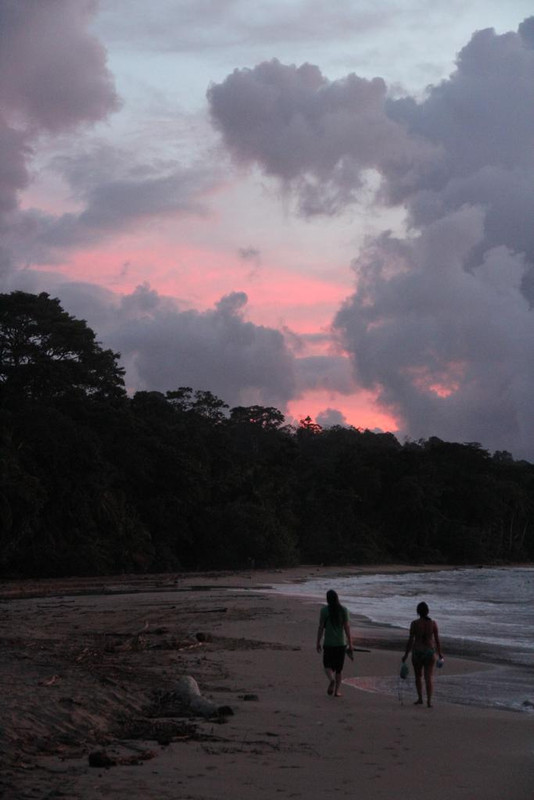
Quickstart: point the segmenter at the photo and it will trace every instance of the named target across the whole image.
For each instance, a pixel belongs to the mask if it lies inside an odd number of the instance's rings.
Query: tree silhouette
[[[59,301],[44,293],[37,295],[17,291],[10,294],[0,294],[0,396],[3,402],[10,404],[26,401],[50,400],[70,396],[97,396],[103,398],[119,397],[124,395],[123,370],[116,363],[118,355],[109,350],[104,350],[96,341],[95,334],[83,320],[77,320],[62,309]]]

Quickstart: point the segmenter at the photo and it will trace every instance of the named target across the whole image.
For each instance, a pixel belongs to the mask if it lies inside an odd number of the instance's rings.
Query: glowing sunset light
[[[259,324],[271,326],[287,325],[298,334],[317,330],[329,325],[334,313],[348,293],[347,285],[311,276],[287,272],[279,267],[266,267],[253,274],[232,254],[221,253],[189,247],[169,247],[165,245],[156,250],[150,247],[134,248],[123,242],[122,246],[78,253],[66,264],[56,266],[57,271],[69,276],[71,280],[94,281],[116,292],[129,294],[140,284],[148,281],[160,294],[176,298],[189,305],[203,309],[213,306],[221,297],[234,291],[244,291],[248,298],[245,314]]]
[[[334,409],[342,414],[344,420],[338,424],[348,425],[361,429],[377,430],[395,433],[398,428],[398,424],[392,416],[384,412],[377,411],[376,398],[371,392],[357,392],[350,396],[341,396],[336,393],[325,391],[310,391],[288,405],[287,418],[298,424],[300,420],[309,416],[315,421],[321,422],[321,415],[330,410]],[[335,415],[331,415],[331,423],[322,420],[324,428],[337,423]]]
[[[446,386],[442,384],[433,384],[428,386],[428,389],[439,397],[446,398],[450,396],[456,392],[460,385],[456,383],[452,385]]]
[[[250,314],[260,323],[274,325],[286,325],[299,334],[314,331],[319,331],[330,324],[333,314],[348,293],[346,287],[310,277],[294,275],[285,275],[275,269],[268,279],[264,279],[257,285],[252,285],[246,288],[249,299]]]
[[[461,380],[465,373],[466,369],[466,364],[461,362],[449,363],[445,368],[438,370],[425,367],[411,367],[406,369],[405,373],[409,375],[413,383],[419,390],[432,393],[438,397],[444,399],[449,397],[459,391],[461,384]]]

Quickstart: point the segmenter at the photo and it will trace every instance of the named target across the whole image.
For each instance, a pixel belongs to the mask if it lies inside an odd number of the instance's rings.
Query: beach
[[[348,796],[371,800],[389,800],[406,794],[413,800],[530,800],[534,795],[534,718],[528,714],[440,702],[438,681],[433,708],[412,705],[416,695],[411,684],[397,698],[351,686],[349,679],[397,675],[402,651],[385,647],[368,647],[369,627],[352,618],[356,662],[347,662],[341,698],[330,698],[315,645],[319,606],[315,599],[289,597],[270,588],[316,576],[339,575],[335,568],[301,567],[289,570],[135,576],[47,581],[3,582],[0,586],[1,613],[0,668],[2,691],[0,754],[2,759],[1,796],[7,800],[61,797],[75,800],[145,798],[149,800],[298,797],[315,799]],[[178,690],[184,676],[192,676],[211,715],[194,713]],[[447,673],[466,676],[481,667],[473,659],[446,658]]]

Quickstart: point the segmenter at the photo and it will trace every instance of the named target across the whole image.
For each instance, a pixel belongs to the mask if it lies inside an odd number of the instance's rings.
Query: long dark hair
[[[433,622],[429,615],[429,609],[427,603],[423,601],[417,605],[417,612],[423,625],[421,633],[423,641],[430,645],[432,640],[433,630]]]
[[[326,596],[329,612],[329,618],[333,626],[337,628],[341,627],[343,622],[342,607],[336,591],[332,589],[327,591]]]
[[[428,618],[429,613],[429,609],[427,604],[423,601],[418,604],[416,609],[419,616],[423,618]]]

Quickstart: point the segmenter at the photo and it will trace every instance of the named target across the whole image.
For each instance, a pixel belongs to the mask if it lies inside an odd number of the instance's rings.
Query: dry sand
[[[151,576],[0,584],[1,613],[0,666],[2,709],[0,724],[0,796],[8,800],[115,798],[119,800],[194,800],[352,797],[361,800],[393,800],[404,795],[411,800],[532,800],[534,796],[534,720],[530,715],[440,703],[438,686],[432,710],[344,684],[342,698],[329,698],[315,643],[318,603],[265,592],[268,586],[338,571],[301,568],[288,571]],[[348,665],[346,675],[394,675],[399,667],[400,651],[375,648],[356,654],[356,665]],[[182,675],[194,676],[204,697],[223,710],[213,718],[191,717],[175,691]],[[447,658],[447,669],[466,673],[476,667],[472,662]],[[355,646],[369,641],[369,631],[353,620]],[[102,766],[90,766],[90,760],[99,759]]]

